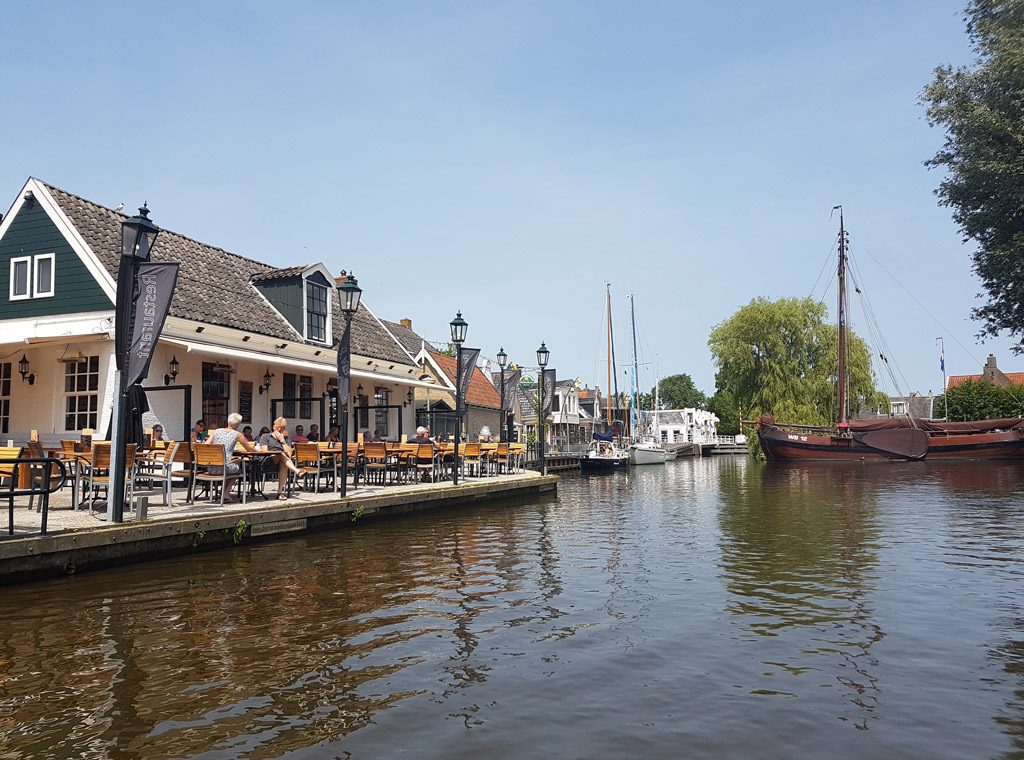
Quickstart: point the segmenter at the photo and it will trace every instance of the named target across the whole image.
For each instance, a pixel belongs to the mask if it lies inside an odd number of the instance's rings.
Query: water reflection
[[[804,674],[819,667],[806,654],[841,661],[834,677],[857,712],[839,717],[853,720],[858,728],[867,729],[879,700],[878,663],[870,649],[886,635],[874,616],[871,594],[878,557],[877,492],[887,473],[862,466],[758,465],[742,461],[720,469],[721,570],[730,593],[726,607],[743,625],[739,635],[784,637],[788,643],[770,647],[775,654],[763,664],[790,675],[778,687],[758,686],[759,693],[794,695],[806,689]],[[816,630],[812,636],[790,630],[804,627]]]

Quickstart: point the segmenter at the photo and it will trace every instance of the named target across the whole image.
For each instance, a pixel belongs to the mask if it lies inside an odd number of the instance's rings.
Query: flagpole
[[[943,399],[944,415],[943,419],[948,422],[948,412],[947,385],[947,376],[944,359],[944,340],[942,336],[935,338],[940,347],[940,365],[943,375],[943,393],[942,391]]]

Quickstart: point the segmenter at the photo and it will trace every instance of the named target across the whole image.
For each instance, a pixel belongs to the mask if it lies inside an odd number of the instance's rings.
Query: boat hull
[[[630,463],[629,456],[624,456],[594,457],[583,457],[580,461],[580,466],[582,471],[596,473],[603,472],[607,472],[627,469]]]
[[[636,466],[660,464],[664,464],[666,460],[666,452],[661,449],[637,447],[631,448],[629,457],[630,463]]]
[[[774,428],[761,427],[758,434],[763,452],[768,460],[799,461],[848,461],[853,460],[876,461],[904,461],[916,459],[940,460],[987,459],[1024,459],[1024,433],[1020,429],[979,433],[928,433],[927,449],[922,456],[908,456],[872,447],[854,438],[828,434],[823,432],[791,432]]]

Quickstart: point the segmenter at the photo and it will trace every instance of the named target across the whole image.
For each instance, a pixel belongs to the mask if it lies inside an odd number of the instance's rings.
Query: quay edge
[[[0,586],[24,583],[101,569],[277,538],[289,538],[306,533],[357,526],[367,521],[438,509],[557,493],[558,477],[539,475],[507,481],[484,482],[325,501],[278,506],[255,504],[252,508],[207,516],[191,515],[178,518],[100,526],[94,529],[68,531],[50,535],[0,540]],[[244,530],[238,531],[239,522],[244,520]]]

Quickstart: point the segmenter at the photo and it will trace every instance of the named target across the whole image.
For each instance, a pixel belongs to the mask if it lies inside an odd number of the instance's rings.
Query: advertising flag
[[[342,405],[348,402],[350,391],[351,363],[351,351],[344,348],[350,345],[350,339],[351,321],[347,320],[337,354],[337,359],[338,397]]]
[[[552,410],[553,401],[555,393],[556,373],[555,369],[546,369],[544,375],[544,401],[543,418],[549,416]]]
[[[522,370],[518,369],[512,371],[506,372],[504,382],[503,397],[504,395],[504,411],[513,411],[516,395],[516,390],[520,382],[522,374]]]
[[[481,351],[480,349],[463,348],[461,354],[462,364],[460,368],[459,376],[461,380],[459,391],[464,404],[468,396],[468,392],[474,371],[476,367]]]
[[[126,386],[141,383],[148,373],[156,345],[166,320],[175,289],[179,265],[174,262],[141,262],[138,267],[131,308],[131,338],[128,347],[127,366],[122,368],[126,373]],[[120,331],[127,333],[127,325],[115,324],[115,344]]]

